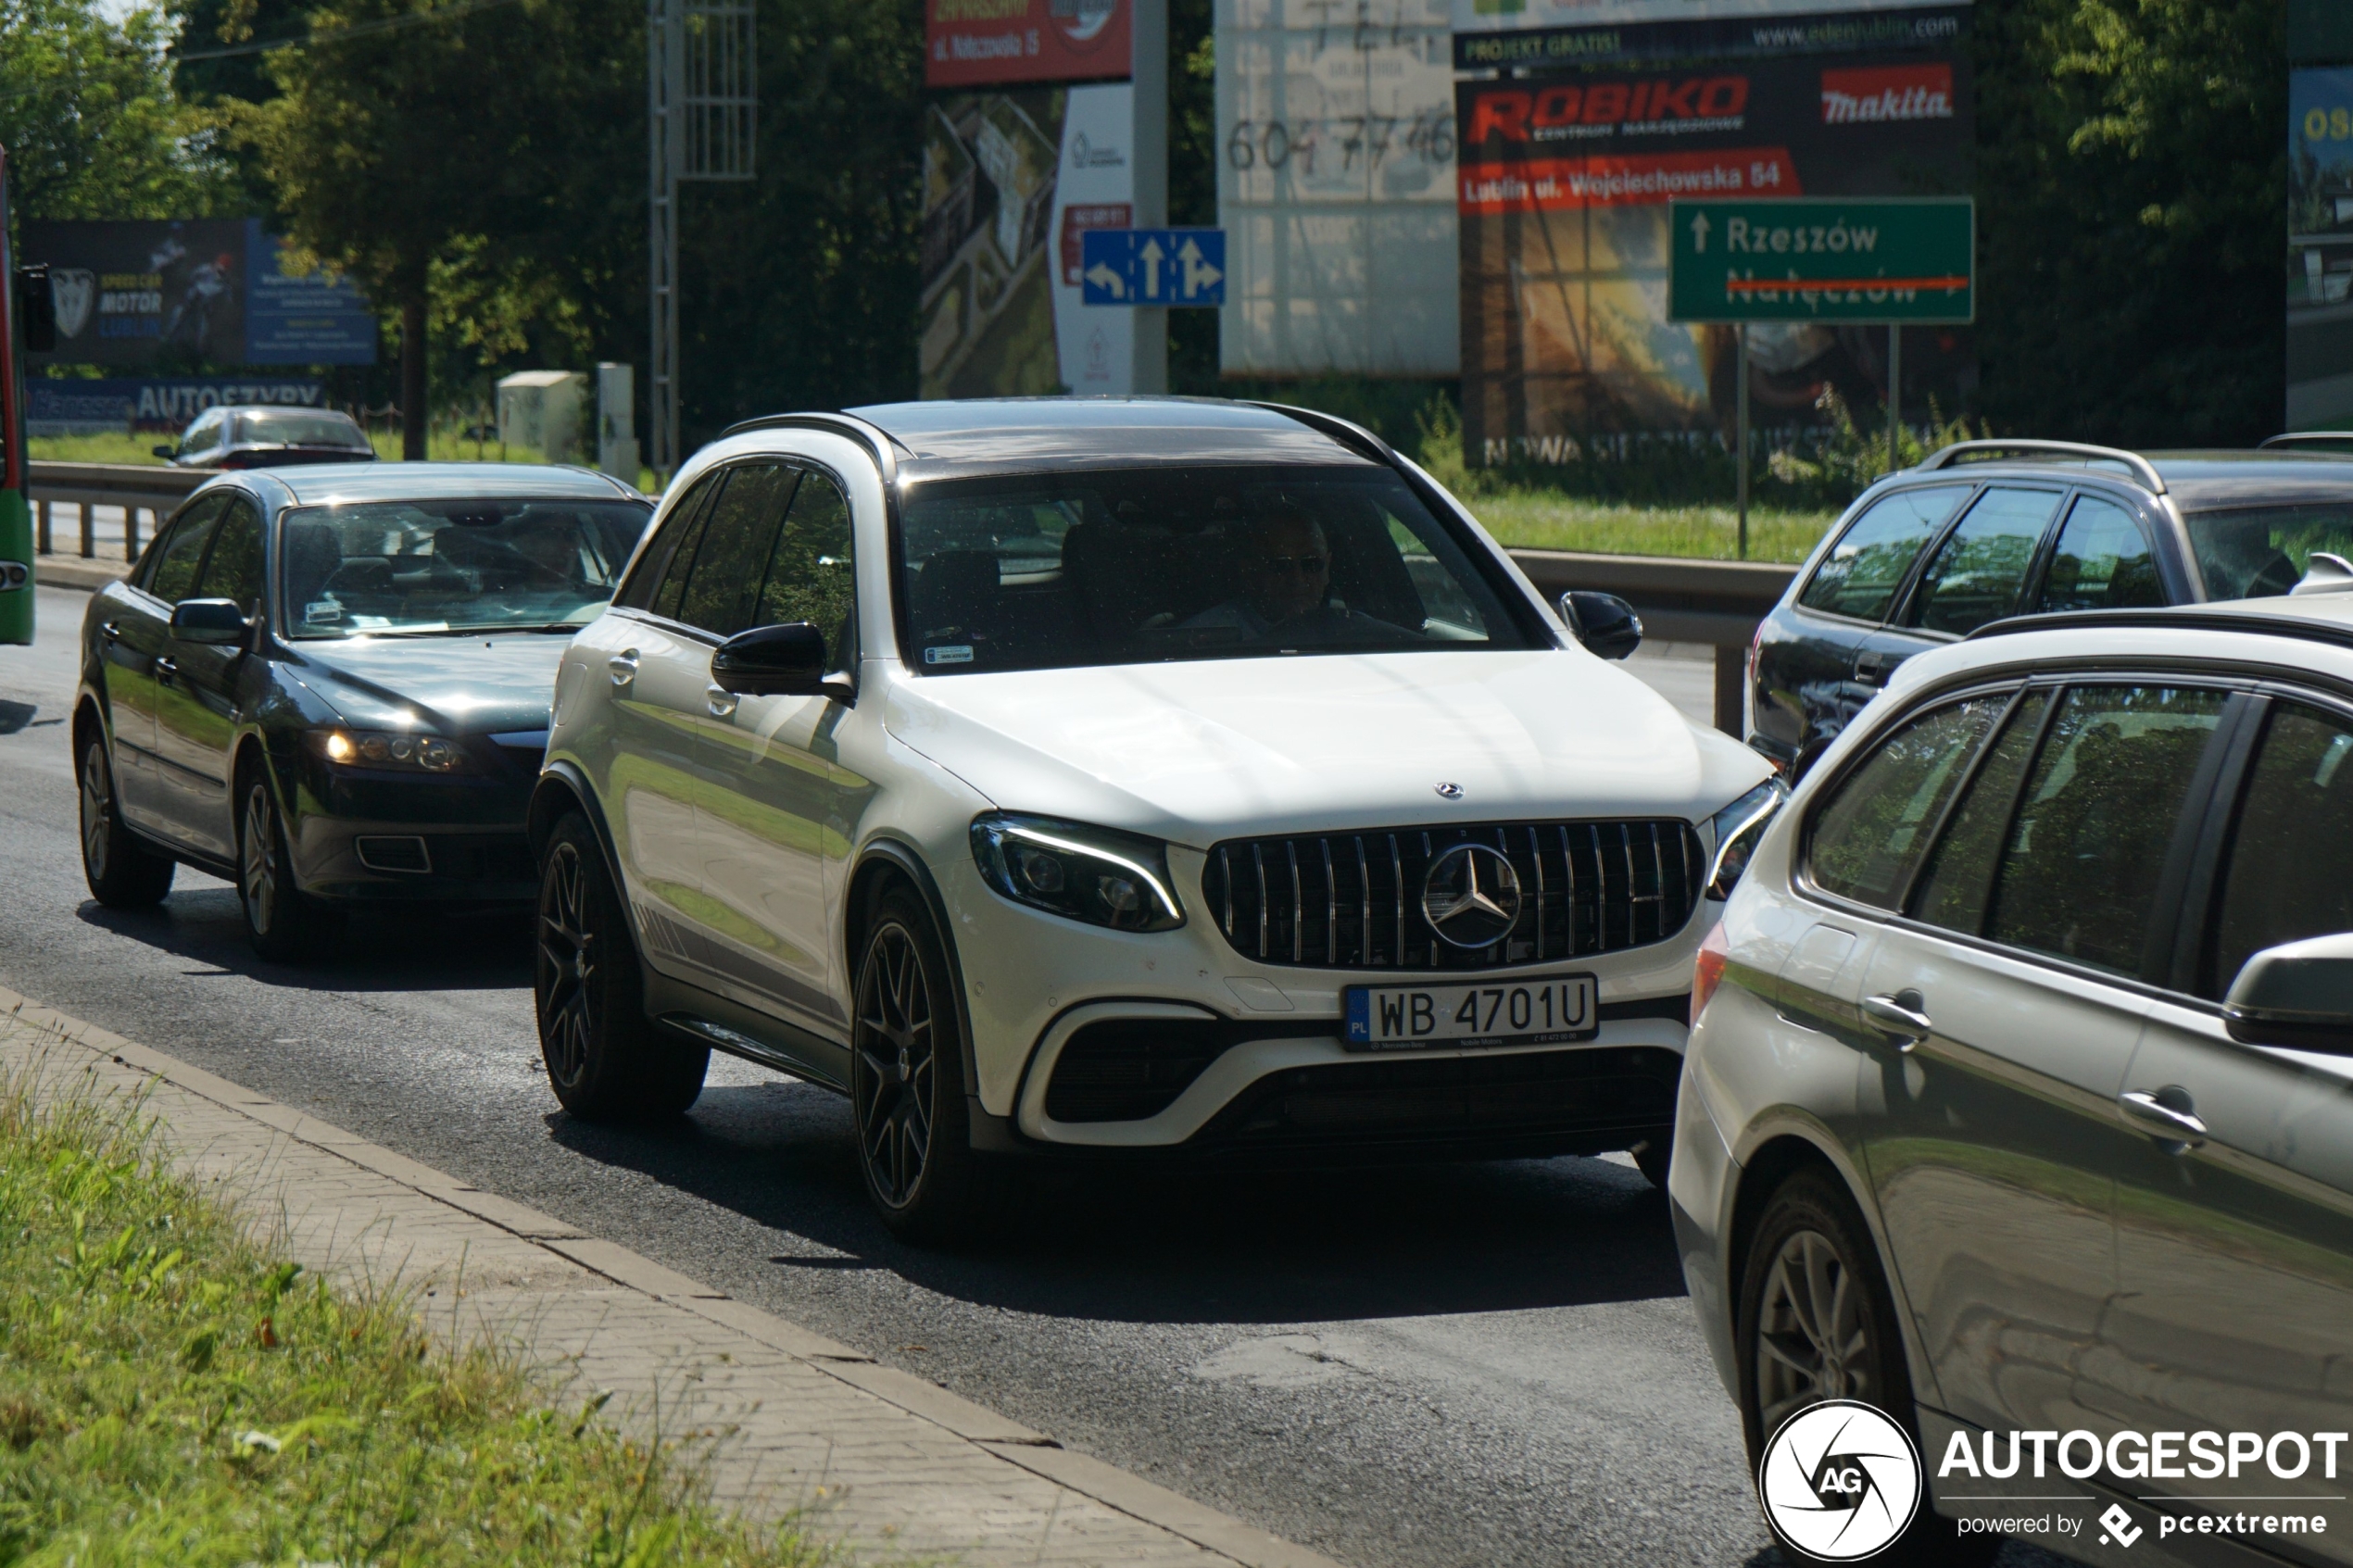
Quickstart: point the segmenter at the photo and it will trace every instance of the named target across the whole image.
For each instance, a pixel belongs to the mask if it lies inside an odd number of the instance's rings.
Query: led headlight
[[[1080,922],[1127,931],[1163,931],[1182,925],[1185,916],[1173,893],[1163,844],[1142,837],[1051,820],[994,813],[976,819],[970,829],[973,847],[982,876],[999,893],[1014,901]]]
[[[1711,865],[1706,897],[1720,900],[1728,897],[1745,870],[1765,830],[1789,797],[1789,788],[1776,776],[1761,784],[1716,814],[1712,819],[1717,847]]]
[[[357,767],[389,769],[415,768],[447,773],[463,766],[463,752],[448,739],[426,734],[367,731],[338,728],[309,731],[308,737],[315,749],[331,762]]]

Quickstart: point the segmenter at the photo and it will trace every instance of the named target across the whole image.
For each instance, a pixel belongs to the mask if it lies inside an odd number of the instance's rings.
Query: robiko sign
[[[1123,80],[1132,76],[1132,0],[926,0],[925,84],[932,87]]]

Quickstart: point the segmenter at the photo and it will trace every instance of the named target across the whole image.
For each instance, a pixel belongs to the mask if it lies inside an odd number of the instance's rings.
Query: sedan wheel
[[[168,894],[176,869],[173,860],[147,852],[120,820],[113,784],[113,773],[104,739],[94,734],[83,748],[80,770],[80,836],[87,886],[101,903],[110,908],[140,908],[153,906]]]
[[[251,947],[261,959],[277,962],[294,962],[314,957],[330,945],[342,927],[341,914],[305,896],[296,884],[282,818],[267,782],[257,767],[245,770],[241,784],[244,805],[239,814],[238,854],[238,887]]]
[[[1832,1239],[1818,1231],[1803,1228],[1787,1236],[1768,1272],[1755,1334],[1757,1395],[1761,1424],[1768,1435],[1800,1409],[1825,1399],[1852,1399],[1883,1407],[1884,1392],[1877,1386],[1878,1353],[1867,1318],[1868,1292]]]

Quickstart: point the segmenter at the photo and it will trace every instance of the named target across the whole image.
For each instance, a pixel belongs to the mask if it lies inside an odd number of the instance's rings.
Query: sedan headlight
[[[994,813],[976,818],[970,830],[974,851],[983,877],[997,892],[1014,901],[1077,921],[1125,931],[1163,931],[1183,925],[1185,916],[1175,897],[1167,871],[1164,846],[1152,839],[1046,819]]]
[[[1717,847],[1710,869],[1707,897],[1720,900],[1727,898],[1743,875],[1767,827],[1790,797],[1788,787],[1778,777],[1769,778],[1718,812],[1712,819]]]
[[[338,727],[308,731],[308,739],[314,749],[331,762],[356,767],[392,769],[414,768],[435,772],[448,772],[462,767],[465,755],[458,746],[440,736],[426,734],[354,730]]]

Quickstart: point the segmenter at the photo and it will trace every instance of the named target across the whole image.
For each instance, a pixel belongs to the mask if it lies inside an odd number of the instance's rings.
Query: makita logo
[[[1952,68],[1941,63],[1902,67],[1824,70],[1821,87],[1822,119],[1825,124],[1859,124],[1951,119],[1955,116]]]

